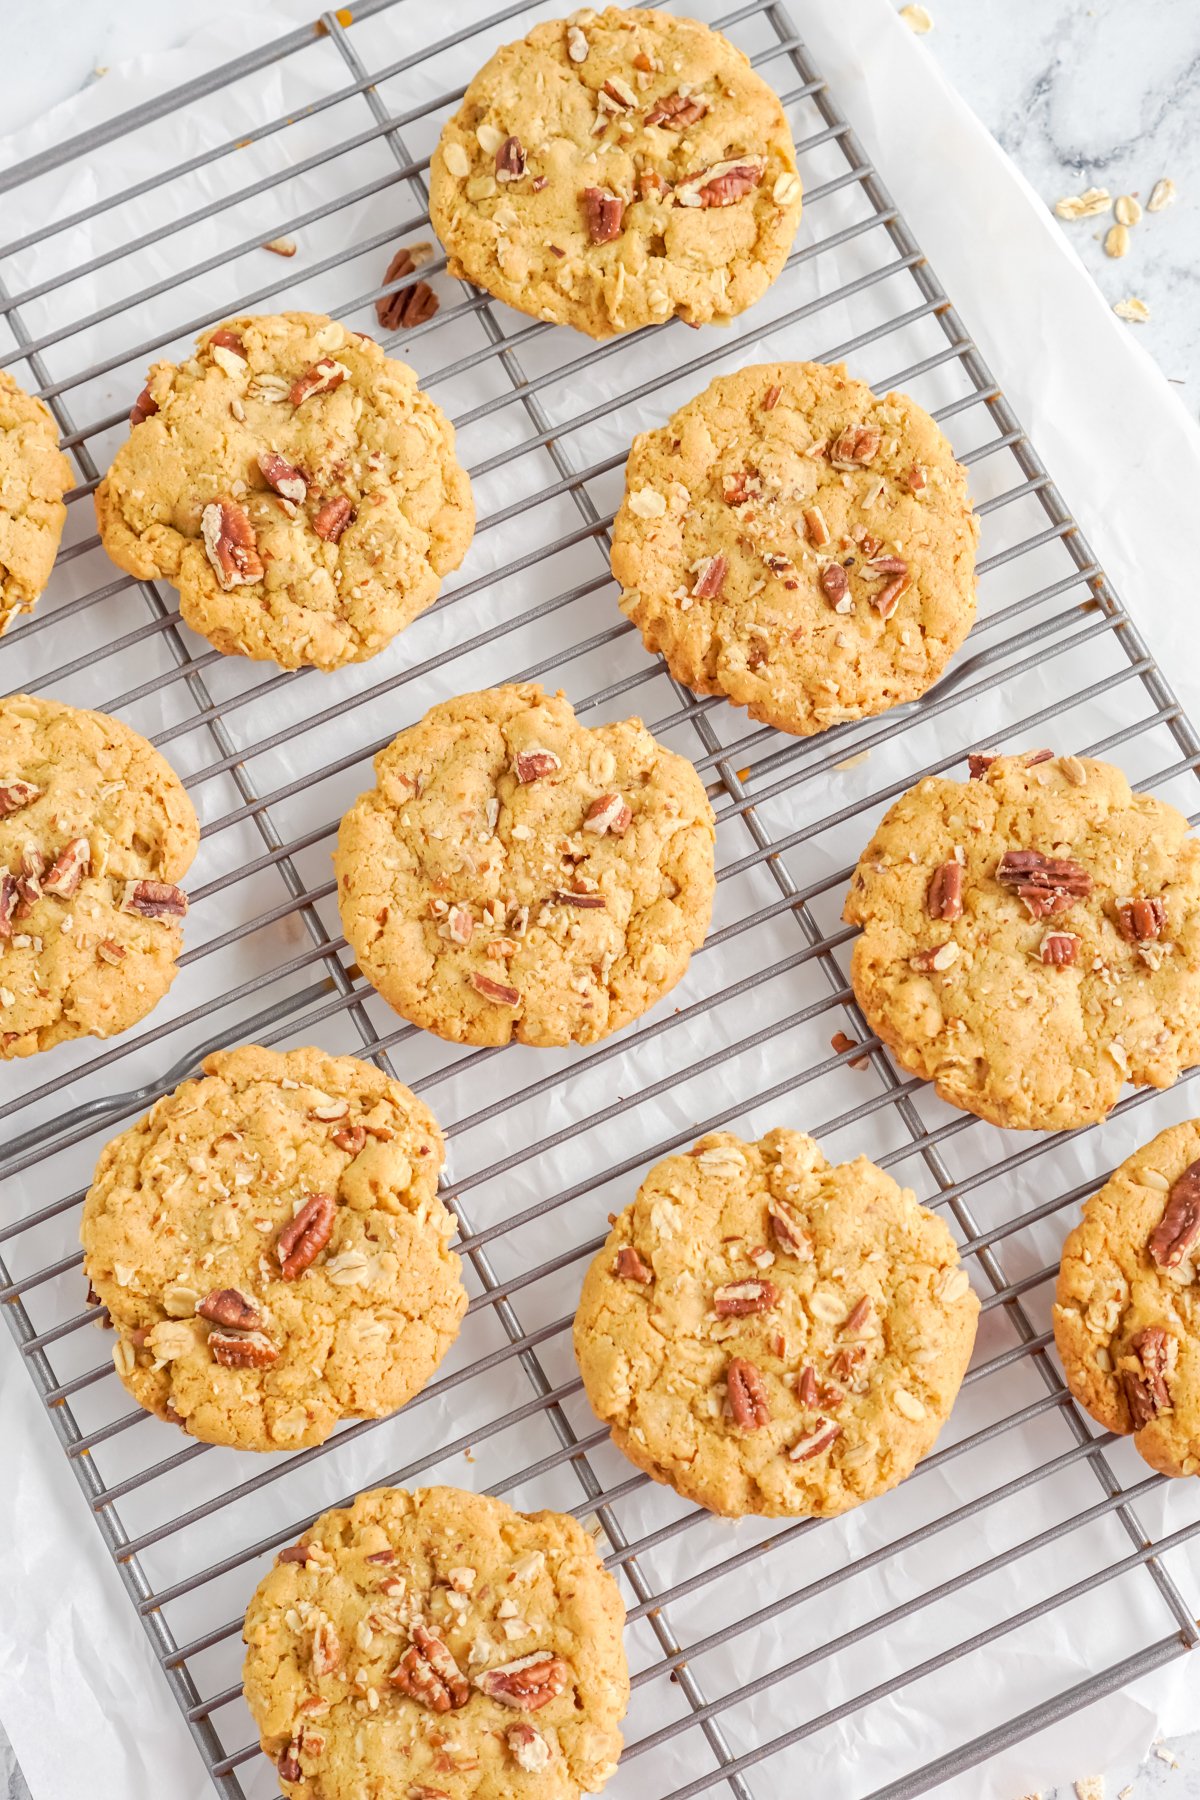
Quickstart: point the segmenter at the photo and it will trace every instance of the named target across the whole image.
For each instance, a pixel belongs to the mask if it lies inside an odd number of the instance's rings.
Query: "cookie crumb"
[[[926,7],[920,4],[908,4],[901,8],[899,16],[916,35],[925,35],[933,29],[933,19]]]
[[[1105,1780],[1103,1776],[1085,1776],[1075,1781],[1075,1792],[1078,1800],[1104,1800],[1105,1794]]]

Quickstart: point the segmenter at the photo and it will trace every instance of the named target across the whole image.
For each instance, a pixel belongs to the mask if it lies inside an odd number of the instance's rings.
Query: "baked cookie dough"
[[[975,615],[974,557],[978,531],[963,470],[931,417],[904,394],[878,398],[840,365],[781,363],[753,366],[717,379],[662,427],[634,439],[612,541],[612,569],[623,590],[621,606],[678,680],[698,693],[723,695],[769,726],[801,736],[880,712],[921,695],[937,680],[969,631]]]
[[[1197,1250],[1200,1245],[1200,1119],[1170,1127],[1128,1158],[1084,1208],[1082,1219],[1064,1243],[1053,1317],[1055,1340],[1070,1390],[1104,1429],[1133,1436],[1136,1448],[1149,1465],[1169,1477],[1200,1473],[1200,1295],[1197,1288]]]
[[[366,977],[401,1015],[444,1038],[477,1045],[592,1043],[648,1011],[679,980],[707,931],[714,890],[714,820],[703,785],[689,761],[661,746],[637,719],[590,729],[579,724],[566,698],[524,683],[467,695],[438,705],[375,758],[377,788],[361,796],[343,819],[334,860],[343,928]]]
[[[221,651],[295,667],[334,668],[374,656],[435,599],[442,577],[461,563],[473,535],[474,509],[468,478],[456,460],[453,428],[405,364],[388,359],[373,340],[322,315],[295,313],[234,319],[199,336],[195,355],[182,364],[156,363],[131,414],[132,431],[94,496],[103,546],[119,566],[140,579],[164,577],[179,589],[182,619]]]
[[[727,320],[760,299],[785,264],[801,214],[802,192],[790,130],[779,98],[726,38],[697,21],[649,9],[611,7],[537,25],[524,40],[501,47],[473,80],[458,111],[446,124],[431,163],[430,219],[448,254],[450,270],[525,313],[602,338],[678,316],[692,324]]]
[[[979,1307],[947,1226],[865,1158],[831,1167],[811,1137],[777,1128],[754,1144],[717,1132],[653,1167],[587,1273],[575,1322],[575,1348],[589,1401],[627,1458],[684,1496],[721,1515],[833,1516],[903,1481],[932,1446],[950,1411],[971,1355]]]
[[[431,1113],[409,1090],[366,1063],[309,1049],[281,1052],[250,1046],[208,1056],[200,1079],[185,1082],[103,1150],[82,1214],[85,1272],[117,1329],[113,1362],[137,1403],[203,1440],[253,1450],[289,1450],[323,1441],[344,1417],[380,1417],[395,1411],[425,1385],[456,1336],[467,1303],[458,1258],[447,1246],[455,1225],[436,1193],[444,1141]]]
[[[977,779],[925,779],[891,807],[859,861],[844,909],[844,919],[863,928],[852,957],[852,984],[866,1019],[905,1070],[934,1082],[940,1097],[1002,1127],[1067,1130],[1100,1120],[1113,1108],[1124,1082],[1166,1088],[1200,1058],[1200,847],[1180,812],[1152,796],[1133,793],[1122,771],[1098,760],[1035,754],[973,759]]]
[[[414,1491],[379,1489],[317,1519],[258,1586],[245,1618],[244,1695],[286,1795],[306,1800],[569,1800],[600,1790],[616,1768],[629,1684],[621,1638],[624,1610],[617,1583],[602,1568],[591,1538],[573,1518],[549,1511],[523,1515],[496,1499],[443,1486]]]
[[[73,485],[71,465],[59,448],[57,425],[46,405],[26,393],[7,372],[0,370],[0,636],[19,613],[31,611],[50,577],[67,516],[63,496]]]
[[[182,945],[187,896],[179,885],[195,855],[199,834],[195,812],[178,777],[154,747],[118,719],[49,700],[14,694],[0,700],[0,1058],[26,1056],[79,1036],[112,1037],[149,1014],[171,985]]]

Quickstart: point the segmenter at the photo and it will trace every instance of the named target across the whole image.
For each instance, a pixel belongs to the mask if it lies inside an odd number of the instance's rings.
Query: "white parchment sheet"
[[[637,1487],[616,1508],[628,1538],[661,1533],[640,1560],[657,1593],[737,1556],[737,1570],[673,1598],[667,1616],[707,1697],[718,1699],[761,1675],[767,1685],[717,1715],[735,1757],[846,1703],[844,1716],[747,1773],[756,1800],[818,1789],[826,1800],[855,1800],[1171,1633],[1171,1618],[1143,1568],[1089,1591],[1089,1579],[1134,1548],[1111,1512],[1022,1550],[1104,1498],[1031,1360],[970,1380],[933,1460],[895,1494],[757,1556],[764,1523],[707,1521],[672,1535],[687,1510],[667,1491]],[[182,350],[195,329],[233,301],[339,311],[365,330],[392,246],[421,238],[420,203],[361,94],[319,105],[352,78],[332,39],[315,35],[305,49],[4,199],[3,241],[76,213],[277,117],[296,122],[16,254],[1,272],[58,383],[77,425],[115,421],[88,445],[102,470],[152,355]],[[1182,548],[1200,489],[1200,437],[1128,330],[1112,318],[1050,217],[882,0],[791,0],[792,17],[1142,631],[1193,716],[1200,717],[1194,613]],[[828,970],[793,960],[803,943],[786,908],[742,933],[738,922],[780,900],[777,888],[737,819],[721,823],[716,937],[663,1008],[598,1053],[463,1058],[366,1002],[398,1065],[452,1128],[450,1178],[502,1281],[597,1238],[649,1159],[719,1112],[752,1134],[783,1122],[819,1132],[830,1155],[877,1154],[928,1199],[934,1183],[886,1104],[849,1129],[835,1121],[882,1090],[874,1072],[803,1073],[829,1057]],[[559,476],[471,309],[435,263],[442,322],[402,348],[457,422],[483,525],[445,600],[370,665],[298,679],[214,656],[202,673],[251,776],[334,938],[328,830],[369,777],[369,750],[446,694],[504,679],[581,645],[554,675],[577,703],[628,680],[595,714],[671,721],[679,702],[617,614],[603,549],[565,492],[535,501]],[[201,1800],[212,1788],[19,1356],[0,1333],[0,1711],[37,1800]],[[501,1489],[519,1506],[579,1506],[582,1491],[544,1416],[488,1427],[532,1398],[492,1307],[474,1309],[444,1371],[450,1378],[494,1353],[486,1374],[444,1383],[402,1415],[229,1498],[263,1463],[219,1450],[194,1453],[157,1420],[139,1421],[97,1447],[94,1464],[109,1487],[155,1467],[119,1504],[131,1540],[189,1516],[139,1555],[157,1593],[355,1491],[423,1463],[426,1478]],[[838,247],[796,262],[763,303],[728,332],[669,330],[614,350],[498,312],[564,455],[601,516],[619,499],[624,446],[723,368],[830,352],[920,304],[906,273],[865,281],[897,256],[855,185],[833,187],[807,208],[796,248],[844,233]],[[292,1040],[353,1052],[360,1038],[320,985],[320,958],[296,913],[262,922],[285,896],[252,821],[231,771],[192,786],[207,836],[190,882],[189,958],[169,998],[101,1071],[91,1043],[0,1072],[0,1093],[20,1133],[95,1098],[151,1082],[204,1041],[250,1036],[255,1010],[312,987]],[[1081,616],[1005,653],[1006,681],[837,767],[871,740],[870,726],[805,750],[804,779],[759,808],[773,837],[802,833],[782,861],[803,888],[852,863],[873,817],[918,769],[987,734],[1084,749],[1153,710],[1116,643]],[[187,777],[219,756],[173,666],[163,631],[111,651],[148,620],[144,598],[86,546],[0,653],[5,688],[42,682],[76,704],[108,705],[153,736]],[[1000,1800],[1110,1765],[1198,1717],[1195,1674],[1180,1661],[939,1789],[956,1800]],[[988,1176],[1029,1141],[975,1126],[940,1148],[985,1231],[1091,1181],[1195,1103],[1187,1083],[992,1179]],[[184,48],[119,67],[0,150],[2,167],[155,96],[307,20],[301,0],[211,14]],[[269,1551],[163,1607],[177,1643],[218,1634],[190,1665],[206,1696],[237,1686],[237,1620]],[[382,79],[377,96],[414,159],[429,154],[445,110],[407,119],[460,85],[524,17]],[[564,1332],[582,1269],[578,1260],[516,1292],[514,1305],[577,1434],[593,1433]],[[922,362],[910,391],[935,408],[969,392],[928,314],[849,355],[853,371],[878,384]],[[479,0],[432,9],[409,0],[349,34],[367,67],[390,68],[493,9]],[[985,573],[978,648],[1054,620],[1051,600],[999,628],[1003,610],[1072,573],[1060,544]],[[2,1225],[85,1187],[102,1136],[87,1127],[7,1181]],[[713,1768],[703,1734],[692,1728],[628,1760],[609,1788],[615,1800],[656,1800]],[[1055,1262],[1070,1207],[996,1241],[1003,1280],[1016,1283]],[[71,1256],[78,1224],[74,1207],[10,1241],[15,1277]],[[644,1740],[687,1712],[684,1696],[660,1676],[635,1689],[627,1736]],[[1032,496],[986,515],[985,558],[1046,527]],[[1197,1518],[1194,1483],[1139,1498],[1140,1517],[1157,1537]],[[73,1268],[29,1291],[39,1332],[79,1311],[81,1278]],[[1113,752],[1137,780],[1171,767],[1179,751],[1162,725]],[[55,1378],[68,1382],[102,1363],[108,1341],[86,1328],[51,1347]],[[74,1394],[74,1415],[89,1433],[128,1411],[111,1376]],[[973,464],[972,489],[983,506],[1022,481],[1007,453]],[[975,1362],[982,1370],[1020,1342],[998,1306],[985,1313]],[[1008,1482],[1009,1497],[907,1549],[898,1541]],[[846,170],[835,142],[802,158],[809,193]],[[1200,1596],[1200,1559],[1193,1545],[1165,1559],[1192,1609]],[[948,427],[963,454],[996,435],[977,405]],[[634,1671],[658,1663],[663,1647],[640,1619],[627,1639]],[[236,1699],[213,1714],[229,1752],[252,1738]],[[280,264],[259,245],[297,217],[295,263]],[[1047,1595],[1078,1588],[1062,1606],[1005,1634],[1000,1627]],[[631,1473],[603,1444],[589,1458],[607,1491]],[[776,41],[761,17],[732,28],[751,55]],[[747,738],[746,721],[721,708],[708,715],[723,744]],[[67,544],[85,546],[94,528],[86,499],[72,505]],[[803,1588],[807,1600],[722,1637],[725,1628]],[[1047,1329],[1050,1293],[1044,1281],[1024,1297],[1032,1329]],[[248,1796],[278,1791],[260,1758],[239,1770]],[[699,761],[708,752],[692,727],[672,723],[666,739]],[[863,1709],[855,1698],[928,1663],[923,1673]],[[791,105],[798,138],[821,128],[811,101]],[[1195,784],[1177,776],[1158,790],[1194,811]],[[1127,1486],[1147,1472],[1119,1445],[1111,1462]],[[955,1115],[919,1094],[923,1126],[953,1125]],[[197,208],[236,192],[237,205],[179,228]],[[833,929],[840,892],[813,903],[820,927]],[[763,66],[781,89],[800,83],[780,56]],[[956,1446],[1025,1410],[1022,1420],[956,1455]],[[218,997],[250,979],[261,985],[233,1009]],[[951,1667],[943,1652],[995,1630]],[[137,237],[137,253],[104,265],[104,253]],[[849,1582],[832,1581],[851,1560],[876,1554]],[[70,609],[111,580],[103,601]]]

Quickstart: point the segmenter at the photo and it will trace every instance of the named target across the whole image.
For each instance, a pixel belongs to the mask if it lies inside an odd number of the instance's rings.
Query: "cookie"
[[[757,301],[783,269],[800,218],[803,195],[790,130],[779,98],[728,40],[699,22],[648,9],[607,8],[537,25],[524,40],[500,48],[469,85],[459,111],[447,122],[431,162],[430,215],[453,272],[521,311],[602,338],[678,316],[694,325],[729,319]]]
[[[627,463],[625,495],[612,532],[612,569],[623,590],[621,606],[678,680],[698,693],[725,696],[760,721],[792,734],[809,735],[914,699],[937,680],[969,631],[975,615],[974,555],[978,531],[962,469],[931,417],[904,394],[879,399],[840,365],[782,363],[753,366],[718,378],[662,427],[636,437]]]
[[[195,812],[177,775],[150,744],[118,719],[49,700],[14,694],[0,701],[0,1058],[25,1056],[80,1036],[112,1037],[149,1014],[171,985],[182,945],[187,896],[179,885],[195,856],[199,835]]]
[[[343,928],[365,976],[401,1015],[444,1038],[477,1045],[591,1043],[621,1028],[650,1008],[679,980],[708,927],[714,890],[714,820],[703,786],[691,763],[660,745],[637,718],[590,729],[579,724],[566,698],[525,683],[467,695],[438,705],[374,759],[378,787],[360,797],[342,821],[334,860]]]
[[[575,1324],[575,1350],[590,1403],[630,1461],[686,1498],[723,1515],[834,1516],[896,1485],[931,1448],[952,1407],[971,1354],[979,1307],[947,1226],[865,1158],[832,1167],[811,1137],[778,1128],[753,1144],[724,1132],[705,1135],[688,1154],[670,1156],[651,1170],[586,1274]]]
[[[1133,1435],[1136,1448],[1149,1465],[1169,1477],[1200,1474],[1200,1299],[1197,1287],[1197,1251],[1200,1246],[1200,1119],[1169,1127],[1127,1159],[1083,1209],[1082,1220],[1064,1242],[1053,1317],[1055,1340],[1070,1390],[1105,1430]]]
[[[86,1274],[118,1331],[113,1358],[123,1383],[139,1404],[205,1441],[256,1450],[287,1450],[322,1442],[345,1417],[381,1417],[397,1410],[426,1384],[455,1337],[467,1303],[458,1258],[447,1246],[455,1224],[436,1193],[444,1140],[431,1113],[409,1090],[366,1063],[309,1049],[280,1052],[249,1046],[208,1056],[201,1078],[186,1082],[104,1149],[85,1203],[82,1226]]]
[[[63,496],[74,485],[70,463],[59,447],[57,426],[47,406],[25,392],[7,372],[0,370],[0,636],[19,613],[31,611],[50,577],[67,516]]]
[[[308,1800],[568,1800],[599,1791],[616,1768],[629,1684],[621,1638],[624,1610],[617,1583],[602,1568],[591,1538],[573,1518],[550,1511],[522,1515],[500,1500],[444,1486],[411,1492],[387,1488],[361,1494],[350,1508],[327,1511],[285,1552],[257,1589],[245,1618],[244,1696],[287,1796]]]
[[[374,656],[435,599],[442,577],[461,563],[473,535],[474,509],[468,478],[456,460],[453,429],[405,364],[388,359],[374,341],[321,315],[295,313],[234,319],[199,336],[195,355],[182,364],[157,363],[131,414],[132,432],[95,494],[103,547],[119,566],[140,579],[164,577],[179,589],[181,617],[220,651],[292,667],[331,669]]]
[[[905,1070],[934,1082],[940,1097],[1002,1127],[1068,1130],[1101,1120],[1116,1103],[1123,1083],[1166,1088],[1200,1058],[1200,849],[1180,812],[1150,795],[1133,793],[1122,771],[1098,760],[1034,755],[972,758],[977,780],[926,779],[894,804],[859,860],[843,915],[863,930],[852,956],[853,987],[869,1023]]]

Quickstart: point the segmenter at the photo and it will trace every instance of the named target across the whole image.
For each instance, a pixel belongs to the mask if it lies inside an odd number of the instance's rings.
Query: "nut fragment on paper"
[[[1128,322],[1143,323],[1148,321],[1151,316],[1149,307],[1144,301],[1136,297],[1131,297],[1115,302],[1113,309],[1117,316]]]
[[[1102,1775],[1081,1777],[1074,1783],[1077,1800],[1105,1800],[1105,1781]]]
[[[927,34],[933,27],[933,19],[925,6],[918,4],[908,4],[900,9],[900,16],[913,32],[919,35]]]
[[[291,258],[297,254],[297,245],[295,240],[289,237],[280,237],[265,242],[263,248],[285,258]]]
[[[1169,178],[1162,178],[1155,183],[1147,204],[1147,210],[1153,213],[1161,212],[1173,204],[1177,198],[1176,184]]]
[[[1091,187],[1078,196],[1068,196],[1061,198],[1055,203],[1054,210],[1058,217],[1071,222],[1106,213],[1111,209],[1112,201],[1109,191],[1102,187]]]

